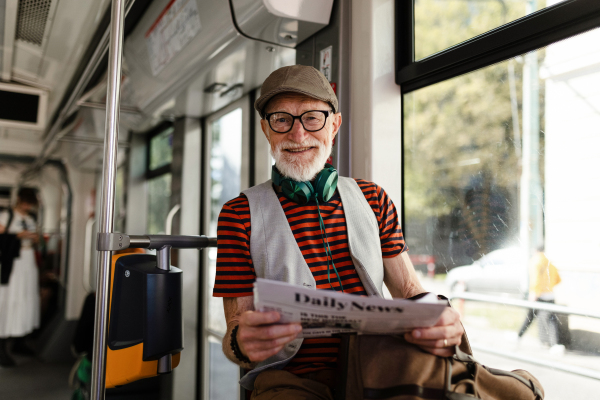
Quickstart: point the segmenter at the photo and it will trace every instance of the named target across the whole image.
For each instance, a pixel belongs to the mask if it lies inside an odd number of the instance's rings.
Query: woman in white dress
[[[9,211],[0,212],[0,233],[6,232],[17,235],[21,242],[20,256],[14,259],[12,269],[7,284],[0,285],[0,365],[4,367],[14,366],[15,362],[10,355],[7,348],[9,338],[21,338],[38,328],[40,323],[40,300],[38,284],[38,273],[33,245],[38,241],[35,220],[28,214],[38,206],[37,196],[33,189],[23,188],[18,191],[17,203],[13,210],[12,220],[8,228]]]

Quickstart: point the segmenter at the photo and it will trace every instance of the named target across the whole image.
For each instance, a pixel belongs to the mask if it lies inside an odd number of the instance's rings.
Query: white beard
[[[280,143],[271,153],[275,161],[277,168],[282,175],[298,182],[304,182],[313,180],[316,176],[324,167],[327,160],[331,153],[333,143],[329,140],[328,145],[324,145],[313,137],[300,144],[289,141]],[[289,153],[282,149],[296,149],[306,147],[315,147],[319,150],[310,161],[302,160],[299,157],[294,157],[293,153]]]

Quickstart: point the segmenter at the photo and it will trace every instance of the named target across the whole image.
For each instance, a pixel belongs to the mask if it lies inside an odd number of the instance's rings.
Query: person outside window
[[[530,262],[529,273],[529,301],[535,301],[555,304],[555,295],[553,291],[554,287],[560,283],[561,281],[557,268],[549,261],[544,252],[544,247],[540,246]],[[559,332],[558,319],[554,313],[549,313],[549,324],[550,346],[558,345]],[[530,326],[537,315],[539,311],[533,309],[529,309],[528,313],[517,336],[521,338]]]

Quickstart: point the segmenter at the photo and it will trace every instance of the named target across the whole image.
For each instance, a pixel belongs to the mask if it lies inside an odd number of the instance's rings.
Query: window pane
[[[427,0],[415,0],[414,12],[415,26],[415,59],[419,60],[493,29],[520,18],[535,11],[565,0]]]
[[[222,207],[226,202],[238,196],[241,188],[242,130],[242,109],[238,108],[213,121],[210,125],[211,138],[210,157],[210,215],[209,236],[216,236],[218,217]],[[208,341],[210,351],[209,366],[209,399],[232,399],[238,397],[239,384],[237,385],[239,368],[223,356],[220,342],[209,336]],[[208,305],[208,329],[223,336],[227,330],[223,307],[223,299],[210,296],[216,273],[216,261],[217,249],[208,249],[208,267],[206,283],[206,289]]]
[[[217,224],[219,213],[226,202],[238,196],[241,190],[240,178],[241,174],[242,142],[242,109],[238,108],[211,123],[210,184],[210,205],[211,203],[209,236],[217,236]],[[226,333],[226,325],[223,310],[222,299],[209,296],[209,328],[222,334]],[[209,249],[208,253],[209,263],[209,275],[206,282],[208,293],[212,293],[212,286],[214,282],[216,273],[216,261],[217,249]]]
[[[239,398],[239,391],[240,387],[238,381],[239,371],[239,367],[227,359],[224,354],[222,349],[221,340],[209,335],[208,341],[209,353],[209,359],[210,367],[208,372],[210,381],[209,386],[209,400],[229,400]]]
[[[170,127],[159,134],[151,138],[150,143],[149,165],[149,169],[153,170],[171,163],[172,159],[172,144],[174,127]]]
[[[213,121],[210,125],[211,142],[210,153],[210,215],[209,236],[216,236],[218,217],[222,207],[226,202],[238,196],[241,188],[242,130],[242,109],[238,108]],[[209,368],[209,399],[231,399],[239,397],[239,387],[238,382],[239,368],[225,357],[221,349],[221,343],[212,336],[208,337],[210,351]],[[206,283],[206,288],[208,307],[208,327],[211,333],[215,332],[220,336],[224,335],[227,329],[223,309],[223,299],[210,296],[216,273],[216,261],[217,249],[208,249],[208,267]]]
[[[171,173],[167,173],[147,181],[148,186],[148,205],[147,234],[165,234],[165,228],[166,218],[170,209],[171,183]]]
[[[600,261],[596,256],[598,245],[596,229],[600,221],[600,128],[600,31],[596,29],[534,52],[404,95],[405,232],[412,259],[430,260],[433,255],[439,279],[426,280],[429,290],[448,294],[452,291],[477,292],[502,298],[511,297],[527,299],[532,283],[531,297],[575,308],[595,310],[600,301]],[[598,347],[589,341],[600,342],[600,319],[540,313],[521,339],[516,335],[524,325],[528,310],[496,304],[467,302],[455,305],[461,309],[464,324],[473,344],[483,348],[600,371],[597,361]],[[554,399],[569,397],[564,381],[566,373],[539,367],[541,383]],[[543,253],[558,272],[561,283],[542,283],[539,273],[554,274],[536,249],[545,246]],[[597,387],[597,380],[578,377],[581,381],[580,398],[592,397],[592,387]],[[536,367],[513,360],[505,363],[534,371]],[[479,351],[476,358],[484,360],[485,354]],[[503,365],[491,360],[490,365]]]

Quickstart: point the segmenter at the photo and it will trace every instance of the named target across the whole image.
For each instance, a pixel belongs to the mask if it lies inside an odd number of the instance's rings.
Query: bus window
[[[172,177],[170,168],[173,156],[173,136],[174,128],[170,123],[163,125],[152,131],[149,136],[148,145],[147,193],[148,199],[147,233],[152,234],[156,234],[165,233],[165,224],[167,216],[171,207],[170,201],[171,195],[171,183]]]
[[[170,208],[171,186],[172,173],[166,173],[147,181],[148,204],[147,231],[150,234],[156,234],[165,233],[165,222]]]
[[[149,170],[155,170],[171,163],[173,157],[172,153],[174,128],[170,126],[150,139],[149,158]]]
[[[415,59],[420,60],[467,40],[522,17],[530,13],[565,0],[552,0],[546,1],[532,0],[501,1],[455,0],[415,0],[414,7],[415,29]]]
[[[248,162],[242,148],[246,143],[247,130],[243,129],[245,122],[244,116],[247,112],[248,98],[243,98],[215,115],[207,119],[208,137],[208,185],[204,201],[207,206],[208,227],[207,236],[217,236],[217,222],[222,206],[228,201],[238,196],[240,192],[246,188],[248,180]],[[205,396],[209,399],[237,398],[239,390],[238,383],[239,367],[226,358],[221,347],[222,339],[227,331],[223,308],[223,302],[221,298],[212,297],[212,289],[215,281],[217,249],[208,249],[207,254],[207,269],[205,273],[205,301],[204,310],[207,328],[204,334],[204,343],[206,351],[204,378]]]
[[[600,68],[589,59],[600,50],[600,29],[595,29],[515,58],[404,94],[405,229],[412,256],[425,255],[435,259],[435,269],[441,279],[447,273],[445,288],[442,280],[430,282],[430,290],[449,295],[451,290],[490,295],[500,298],[530,299],[563,305],[576,309],[593,310],[600,299],[597,288],[600,283],[600,263],[595,255],[597,244],[595,231],[600,219],[597,209],[598,185],[589,184],[600,179],[600,150],[597,126],[600,122],[600,101],[598,95]],[[465,328],[476,350],[510,353],[550,363],[558,361],[597,372],[599,367],[589,362],[590,356],[598,354],[597,344],[600,339],[600,321],[589,317],[539,312],[528,329],[524,320],[532,318],[527,309],[506,306],[501,303],[466,301],[461,307]],[[542,385],[558,399],[570,396],[561,381],[569,373],[546,370],[540,371]],[[538,290],[535,283],[540,254],[544,254],[544,265],[554,264],[560,278]],[[591,397],[592,382],[589,378],[578,397]]]

